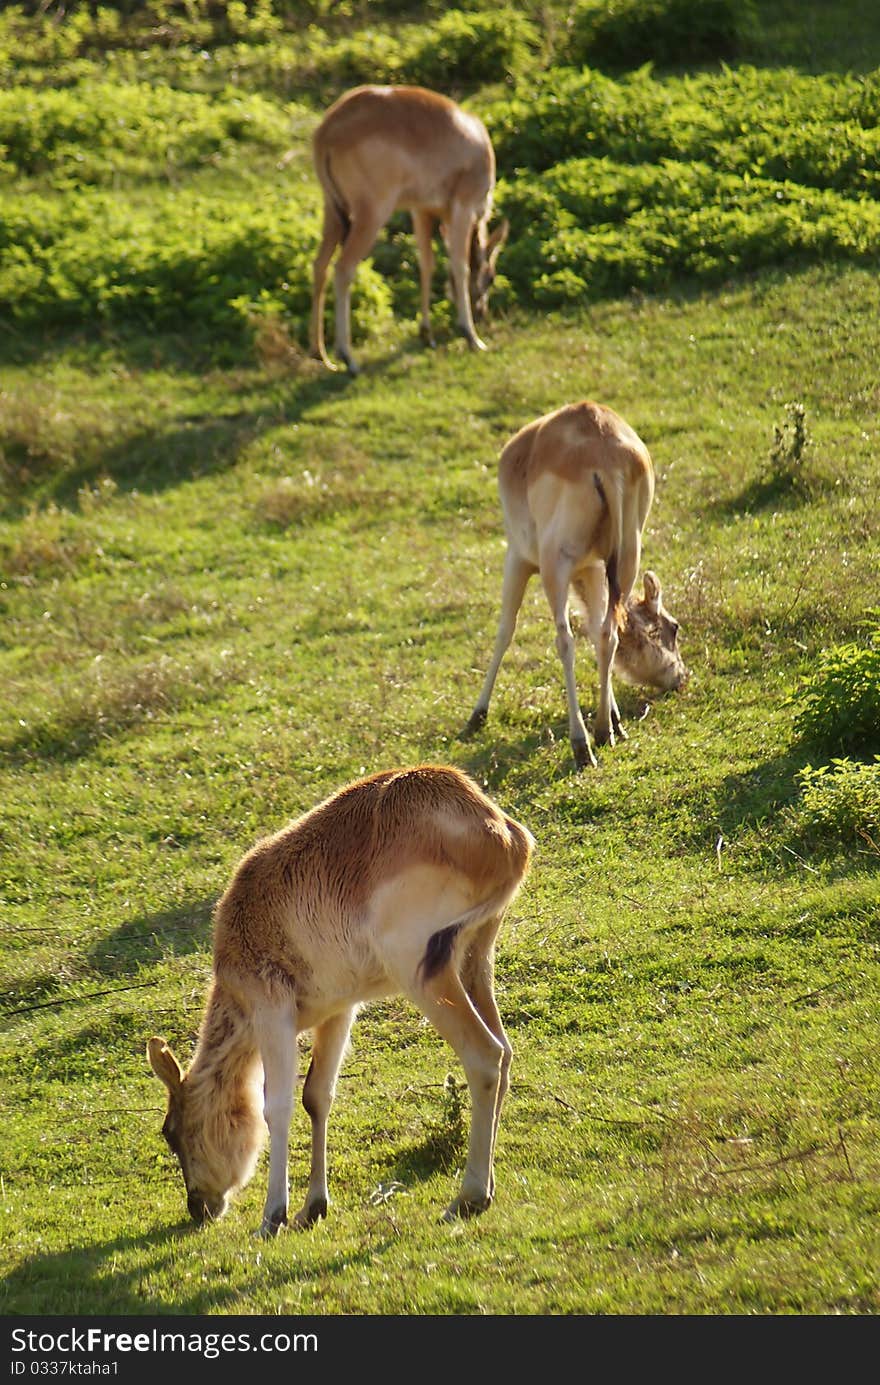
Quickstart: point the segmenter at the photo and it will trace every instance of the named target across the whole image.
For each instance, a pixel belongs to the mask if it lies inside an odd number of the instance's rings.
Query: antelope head
[[[183,1070],[169,1046],[161,1038],[151,1038],[146,1049],[151,1067],[168,1091],[168,1106],[161,1134],[179,1162],[183,1176],[190,1218],[198,1224],[219,1219],[226,1211],[230,1194],[245,1183],[251,1174],[263,1140],[248,1133],[251,1122],[242,1122],[240,1112],[224,1108],[220,1112],[210,1110],[199,1088]]]
[[[631,596],[627,604],[625,621],[619,633],[619,642],[614,663],[615,671],[628,682],[670,691],[679,689],[687,679],[689,672],[679,652],[678,641],[679,623],[663,608],[660,582],[652,571],[644,573],[644,598]]]
[[[472,310],[475,320],[486,317],[489,291],[495,279],[497,258],[509,232],[509,222],[504,218],[487,236],[485,222],[478,223],[475,227],[470,246],[470,279],[469,288]]]

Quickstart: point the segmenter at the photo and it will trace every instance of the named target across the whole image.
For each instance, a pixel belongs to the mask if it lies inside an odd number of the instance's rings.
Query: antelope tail
[[[344,244],[351,229],[351,217],[346,207],[344,199],[331,171],[329,152],[324,157],[323,173],[324,172],[323,184],[329,199],[332,203],[341,224],[340,235],[340,242]]]
[[[607,487],[599,473],[594,473],[594,484],[607,511],[611,533],[611,541],[609,547],[609,554],[605,561],[606,578],[609,592],[609,613],[612,614],[618,629],[622,629],[626,622],[626,611],[622,599],[619,577],[620,556],[623,539],[623,508],[622,479],[618,474],[605,479],[610,483]]]
[[[344,243],[351,228],[351,219],[331,172],[329,151],[323,150],[317,142],[313,149],[315,170],[324,195],[322,239],[314,263],[311,313],[309,331],[310,354],[330,370],[337,370],[327,354],[324,337],[324,305],[326,281],[330,263],[340,244]]]

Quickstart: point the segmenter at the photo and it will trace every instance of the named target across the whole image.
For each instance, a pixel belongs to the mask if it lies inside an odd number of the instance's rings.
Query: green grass
[[[877,268],[828,262],[583,304],[554,314],[509,307],[485,331],[492,350],[476,357],[441,329],[438,351],[424,352],[406,316],[364,336],[358,379],[322,374],[282,333],[258,355],[237,344],[220,364],[210,335],[175,336],[127,327],[0,331],[0,946],[5,1016],[0,1041],[5,1158],[0,1182],[2,1314],[876,1314],[880,1156],[876,1117],[880,842],[803,815],[801,770],[817,758],[798,738],[791,694],[828,649],[864,639],[866,614],[877,606]],[[154,1032],[189,1056],[210,972],[210,911],[240,856],[256,840],[358,774],[424,759],[463,766],[536,835],[536,864],[501,933],[496,989],[514,1049],[513,1083],[500,1130],[495,1206],[476,1222],[439,1225],[465,1157],[456,1060],[403,1000],[372,1005],[359,1018],[330,1124],[331,1216],[310,1233],[256,1241],[267,1163],[221,1222],[199,1232],[186,1223],[182,1181],[159,1136],[164,1098],[143,1053]],[[510,433],[538,414],[581,396],[612,404],[649,443],[659,477],[643,557],[659,574],[693,675],[686,691],[665,698],[618,690],[630,738],[581,776],[571,770],[562,680],[544,595],[533,582],[482,734],[459,741],[486,668],[497,618],[503,550],[494,463]],[[793,485],[773,469],[773,447],[799,404],[808,436]],[[291,1132],[292,1201],[306,1183],[307,1119],[298,1107]],[[234,178],[234,162],[185,182],[218,199]],[[579,656],[580,693],[589,719],[597,693],[592,655]],[[277,176],[269,162],[250,171],[254,187]]]

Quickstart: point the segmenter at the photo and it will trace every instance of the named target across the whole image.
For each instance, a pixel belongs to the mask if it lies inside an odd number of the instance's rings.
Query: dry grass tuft
[[[86,455],[94,455],[96,447],[116,437],[119,423],[110,408],[93,408],[86,417],[77,412],[77,404],[66,399],[62,391],[46,383],[36,381],[28,385],[27,394],[0,392],[0,483],[9,488],[24,487],[45,476],[66,469]]]
[[[300,375],[317,374],[322,368],[320,363],[312,360],[291,336],[287,325],[279,316],[259,313],[251,315],[249,320],[253,331],[254,352],[261,367],[270,375]]]
[[[96,540],[84,529],[75,523],[71,513],[52,503],[40,509],[32,508],[7,539],[0,539],[0,564],[7,575],[13,578],[23,579],[54,572],[70,572],[80,563],[91,558],[97,551]]]
[[[39,724],[21,720],[9,749],[26,753],[56,752],[61,748],[75,754],[138,724],[160,718],[207,699],[237,676],[235,661],[224,651],[217,659],[199,658],[181,664],[165,656],[137,665],[112,663],[100,655],[92,662],[84,683],[79,688],[69,685],[58,689]]]
[[[259,518],[264,522],[284,529],[362,506],[367,510],[374,510],[377,505],[391,503],[394,499],[387,493],[372,489],[360,483],[359,479],[338,470],[328,471],[306,469],[296,475],[287,475],[276,478],[262,490],[255,500],[254,507]]]

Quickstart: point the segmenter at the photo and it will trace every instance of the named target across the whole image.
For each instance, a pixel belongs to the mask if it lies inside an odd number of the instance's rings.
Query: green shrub
[[[486,13],[467,13],[457,10],[450,10],[423,32],[425,37],[408,52],[404,65],[408,80],[442,90],[451,85],[472,87],[519,77],[528,69],[539,42],[537,30],[517,9],[501,7]]]
[[[331,85],[339,93],[350,86],[370,82],[396,82],[423,85],[444,91],[475,87],[523,76],[539,43],[536,27],[514,9],[503,8],[484,14],[450,10],[430,25],[413,24],[397,29],[393,36],[385,29],[365,29],[331,43],[319,31],[311,36],[311,55],[308,66],[314,80]]]
[[[811,186],[840,188],[859,194],[876,191],[880,146],[880,69],[865,78],[810,76],[789,71],[764,71],[748,66],[716,73],[699,73],[660,81],[647,71],[632,72],[616,80],[598,71],[556,68],[510,96],[487,103],[481,112],[491,132],[501,173],[524,169],[543,170],[563,160],[586,155],[636,163],[662,159],[699,160],[722,171],[759,176],[788,177]]]
[[[822,653],[815,671],[803,680],[790,701],[795,708],[794,727],[796,735],[807,743],[822,747],[829,751],[847,752],[863,757],[880,750],[880,621],[874,620],[868,627],[865,641],[836,646]]]
[[[570,62],[617,70],[639,67],[647,62],[666,67],[678,67],[735,57],[757,30],[757,15],[753,0],[583,0],[574,10],[567,56]]]
[[[140,207],[102,193],[83,192],[66,197],[62,216],[55,201],[43,198],[9,199],[0,209],[0,309],[27,326],[75,325],[100,322],[168,330],[204,329],[220,341],[246,337],[254,308],[280,313],[298,336],[305,336],[311,296],[311,264],[320,233],[317,214],[306,215],[280,193],[255,207],[246,199],[226,198],[220,218],[216,202],[184,192],[171,192]],[[390,313],[390,289],[368,263],[359,266],[357,290],[353,296],[353,319],[359,335]]]
[[[710,282],[775,263],[833,258],[876,259],[880,245],[880,72],[865,78],[806,77],[792,72],[765,72],[750,67],[658,81],[646,70],[615,80],[595,70],[559,69],[531,89],[491,103],[481,111],[493,136],[500,173],[497,203],[512,222],[503,271],[522,300],[553,307],[637,288],[667,288],[679,275]]]
[[[870,764],[843,758],[833,759],[830,764],[813,767],[808,765],[799,773],[800,799],[791,811],[790,818],[794,829],[801,835],[814,840],[823,839],[850,844],[855,837],[861,837],[880,848],[880,755]]]
[[[192,63],[238,77],[214,91],[180,90],[163,80],[80,80],[66,87],[0,89],[0,177],[30,177],[39,188],[55,187],[57,196],[7,197],[0,209],[0,307],[27,323],[122,321],[128,313],[151,326],[178,325],[197,310],[215,333],[240,333],[242,320],[270,316],[298,337],[307,310],[309,273],[318,228],[274,189],[256,210],[234,194],[221,221],[215,204],[176,196],[178,174],[218,165],[233,173],[245,150],[296,146],[305,159],[315,110],[240,93],[258,80],[280,87],[325,63],[331,95],[361,79],[419,80],[440,86],[443,71],[474,82],[501,77],[531,61],[534,28],[513,11],[454,11],[427,26],[401,25],[397,38],[369,29],[332,43],[318,28],[302,33],[300,45],[236,43],[214,55],[191,52],[175,71],[190,84],[201,80]],[[876,261],[880,247],[880,71],[863,78],[813,77],[743,68],[658,81],[643,70],[616,80],[595,70],[560,69],[516,83],[511,97],[480,106],[499,156],[498,209],[510,217],[512,231],[500,265],[507,299],[544,307],[564,306],[632,290],[665,290],[680,276],[708,283],[773,264],[849,258]],[[391,286],[400,311],[416,312],[417,288],[411,228],[402,213],[381,237],[374,256],[386,279],[367,266],[355,307],[360,330],[388,309]],[[127,201],[126,180],[153,179],[151,208]],[[78,190],[113,186],[113,201],[83,200]]]
[[[280,147],[288,136],[288,123],[279,110],[262,98],[230,91],[214,97],[154,85],[98,82],[58,90],[0,91],[0,150],[5,170],[21,177],[48,173],[52,182],[63,185],[116,182],[120,176],[161,177],[214,159],[228,146],[245,141]]]
[[[26,60],[47,63],[133,44],[155,44],[165,47],[186,44],[200,47],[242,38],[255,43],[272,39],[280,32],[284,21],[275,0],[149,0],[118,0],[114,3],[93,4],[69,0],[54,13],[48,4],[30,2],[7,6],[0,22],[0,44],[11,37],[20,43]]]
[[[323,89],[327,100],[353,86],[370,82],[393,83],[403,80],[404,44],[383,29],[366,29],[332,42],[318,30],[308,38],[304,70],[309,82]]]
[[[511,235],[504,252],[503,269],[521,299],[552,307],[624,292],[636,286],[644,290],[662,288],[683,276],[716,283],[732,274],[798,258],[805,261],[831,256],[873,260],[880,251],[880,203],[845,198],[834,192],[720,173],[703,164],[665,160],[641,166],[589,158],[566,161],[543,173],[515,181],[499,180],[497,204],[511,222]]]

